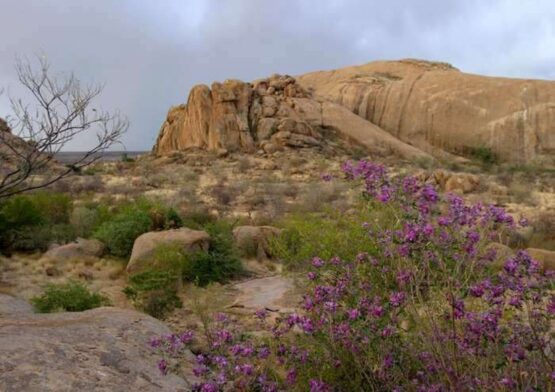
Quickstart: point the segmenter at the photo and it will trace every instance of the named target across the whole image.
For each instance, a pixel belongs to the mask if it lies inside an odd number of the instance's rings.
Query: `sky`
[[[47,56],[54,72],[73,72],[82,81],[103,83],[105,88],[94,105],[109,110],[118,109],[129,117],[130,127],[122,142],[127,150],[150,150],[170,106],[185,103],[190,89],[196,84],[235,78],[249,81],[276,73],[297,74],[382,60],[416,58],[448,62],[466,72],[508,77],[555,79],[555,2],[551,0],[381,0],[38,0],[0,0],[0,86],[6,89],[0,100],[0,118],[10,114],[7,96],[22,96],[14,66],[17,57]],[[76,139],[66,146],[66,150],[86,150],[94,141],[93,134]]]

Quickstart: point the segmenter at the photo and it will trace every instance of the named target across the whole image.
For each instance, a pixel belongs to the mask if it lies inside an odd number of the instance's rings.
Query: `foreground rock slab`
[[[134,311],[115,308],[100,308],[83,312],[47,314],[33,314],[30,306],[24,301],[0,294],[0,390],[5,392],[64,391],[189,391],[191,385],[185,380],[174,375],[162,376],[156,367],[157,358],[146,345],[151,336],[170,333],[169,329],[161,322],[151,317]]]

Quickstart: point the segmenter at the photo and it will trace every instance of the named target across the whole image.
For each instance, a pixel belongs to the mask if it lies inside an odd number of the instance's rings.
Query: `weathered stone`
[[[199,251],[204,251],[208,250],[210,242],[210,237],[206,232],[202,231],[193,230],[186,228],[155,232],[151,232],[143,234],[136,239],[134,243],[130,259],[126,269],[128,273],[135,273],[150,265],[155,250],[159,245],[166,244],[175,244],[181,247],[186,251],[190,252]]]
[[[329,71],[320,71],[298,76],[296,81],[320,100],[337,103],[401,140],[432,154],[438,149],[456,154],[463,153],[465,149],[487,147],[492,149],[502,160],[514,162],[526,162],[542,156],[552,159],[555,155],[555,136],[552,125],[555,121],[553,106],[555,99],[555,81],[488,77],[464,73],[447,64],[409,59],[398,61],[381,61]]]
[[[169,334],[170,330],[161,322],[147,315],[134,311],[115,308],[100,308],[83,312],[44,314],[33,314],[30,306],[22,300],[0,294],[0,391],[12,392],[116,391],[152,391],[156,390],[179,391],[191,390],[190,382],[174,375],[162,376],[156,366],[158,358],[148,346],[150,337]],[[191,372],[187,369],[185,373],[187,378]]]
[[[89,257],[100,257],[103,255],[105,247],[100,241],[92,239],[92,240],[80,238],[75,242],[55,247],[49,250],[43,255],[43,259],[46,259],[54,261],[66,261],[77,260]]]
[[[445,182],[444,189],[446,192],[467,193],[472,192],[476,190],[480,183],[480,178],[476,175],[468,173],[452,173]]]

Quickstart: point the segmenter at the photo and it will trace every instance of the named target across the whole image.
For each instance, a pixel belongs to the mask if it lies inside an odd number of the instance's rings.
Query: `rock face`
[[[439,150],[462,155],[468,149],[489,147],[504,160],[514,162],[525,162],[538,158],[555,156],[555,82],[551,81],[516,79],[489,77],[463,73],[448,64],[415,60],[381,61],[330,71],[314,72],[297,77],[297,82],[319,99],[336,103],[385,130],[397,138],[435,155]]]
[[[134,273],[140,270],[149,264],[151,258],[156,248],[162,244],[176,244],[185,250],[190,252],[199,251],[207,251],[210,243],[210,237],[206,232],[202,231],[193,230],[186,228],[146,233],[140,236],[135,240],[129,262],[126,269],[128,273]]]
[[[466,155],[485,147],[495,152],[501,160],[522,163],[537,159],[550,161],[555,157],[555,81],[545,81],[488,77],[463,73],[448,64],[408,59],[397,61],[381,61],[335,70],[310,73],[296,77],[275,75],[269,78],[249,83],[234,80],[193,87],[186,104],[172,108],[161,128],[154,152],[159,155],[192,147],[220,150],[251,152],[260,148],[269,153],[287,147],[296,148],[322,146],[327,140],[326,129],[332,129],[376,152],[399,155],[406,158],[437,156]]]
[[[196,147],[220,152],[225,151],[253,152],[260,149],[268,153],[287,148],[320,148],[327,142],[325,135],[331,130],[366,146],[369,150],[390,153],[397,153],[405,157],[428,156],[418,149],[400,141],[375,125],[333,102],[320,102],[298,84],[296,79],[287,75],[274,75],[269,78],[247,83],[236,80],[228,80],[222,83],[213,83],[210,89],[204,85],[196,86],[191,90],[187,104],[172,108],[161,128],[154,150],[157,155],[164,155],[176,151]]]
[[[114,308],[100,308],[83,312],[47,314],[33,314],[29,305],[24,302],[5,295],[0,295],[0,345],[2,353],[0,357],[0,390],[7,392],[25,391],[29,392],[98,391],[189,391],[191,386],[183,379],[172,375],[162,376],[156,366],[157,358],[146,345],[152,336],[170,333],[169,329],[161,322],[149,316],[133,311]]]

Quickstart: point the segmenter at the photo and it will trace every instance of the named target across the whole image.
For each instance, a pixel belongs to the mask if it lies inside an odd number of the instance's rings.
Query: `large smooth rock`
[[[543,270],[555,271],[555,251],[551,251],[543,249],[535,248],[528,248],[526,250],[532,258],[539,262]]]
[[[6,392],[16,392],[115,391],[190,391],[190,383],[175,375],[162,376],[157,369],[157,356],[147,347],[150,337],[170,333],[169,329],[161,322],[147,315],[134,311],[115,308],[100,308],[83,312],[46,314],[33,314],[28,304],[12,297],[0,294],[0,390]]]
[[[46,252],[43,256],[44,259],[48,259],[54,261],[67,261],[78,260],[85,257],[100,257],[104,253],[105,247],[103,243],[94,239],[90,240],[81,238],[78,238],[76,242],[54,247]]]
[[[555,133],[552,126],[555,121],[555,81],[489,77],[465,73],[448,64],[419,60],[407,59],[398,61],[379,61],[333,70],[308,73],[297,77],[297,82],[307,90],[312,91],[315,98],[324,101],[337,103],[401,140],[427,152],[433,152],[435,148],[458,154],[469,148],[489,147],[503,160],[513,162],[525,162],[541,157],[552,160],[555,155]]]
[[[270,239],[279,235],[282,230],[271,226],[239,226],[233,229],[234,240],[238,248],[242,253],[250,256],[255,255],[258,260],[264,260],[272,257],[272,256],[269,244]]]
[[[403,142],[363,118],[358,116],[342,106],[332,102],[319,102],[300,86],[293,77],[286,75],[274,75],[269,78],[257,81],[253,84],[234,80],[228,80],[222,83],[213,83],[211,87],[203,85],[194,87],[191,91],[186,105],[171,108],[161,128],[154,150],[157,155],[167,155],[178,150],[185,150],[198,147],[214,151],[223,148],[229,151],[253,152],[260,148],[269,153],[285,148],[321,148],[326,141],[321,130],[328,128],[334,130],[345,139],[354,140],[371,151],[382,150],[408,158],[429,156],[418,149]]]
[[[202,231],[193,230],[186,228],[155,232],[151,232],[143,234],[136,239],[134,243],[131,256],[127,268],[127,273],[135,273],[148,266],[156,248],[162,244],[176,244],[180,246],[186,251],[190,252],[201,251],[207,251],[210,244],[210,237],[206,232]]]

